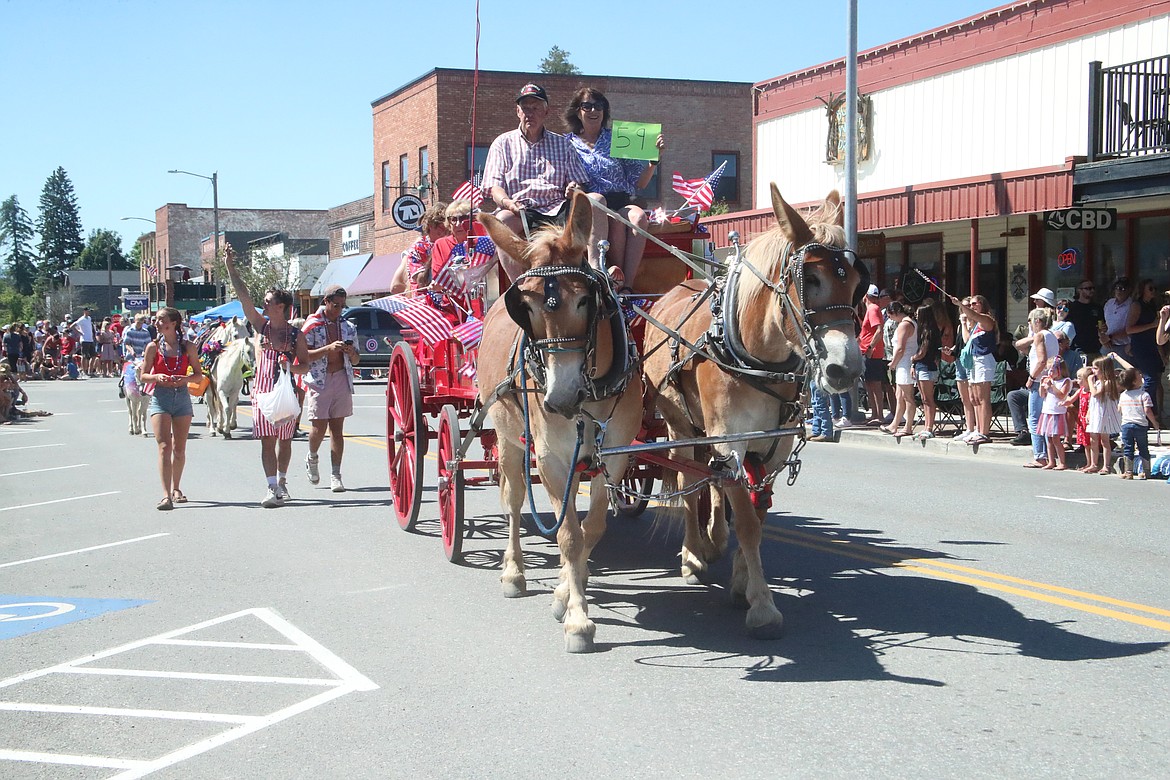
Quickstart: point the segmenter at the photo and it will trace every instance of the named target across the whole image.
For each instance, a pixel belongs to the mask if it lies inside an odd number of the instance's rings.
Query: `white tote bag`
[[[279,425],[291,419],[295,419],[300,413],[300,405],[297,399],[291,376],[286,365],[282,365],[280,374],[276,380],[271,391],[257,394],[254,399],[255,405],[272,425]]]

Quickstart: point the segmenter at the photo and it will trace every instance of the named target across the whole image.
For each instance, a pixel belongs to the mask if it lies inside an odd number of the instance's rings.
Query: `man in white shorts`
[[[343,428],[345,418],[353,414],[353,366],[361,361],[355,344],[356,330],[350,322],[340,317],[346,303],[347,291],[335,283],[325,288],[319,309],[307,318],[303,327],[310,363],[310,370],[305,376],[305,415],[311,422],[312,430],[309,436],[309,453],[305,462],[309,483],[316,485],[320,481],[318,452],[327,431],[330,438],[331,468],[331,490],[336,493],[346,491],[340,474],[344,447]]]

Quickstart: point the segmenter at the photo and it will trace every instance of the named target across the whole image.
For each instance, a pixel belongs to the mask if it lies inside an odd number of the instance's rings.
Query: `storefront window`
[[[1097,231],[1091,234],[1093,236],[1095,265],[1094,280],[1099,294],[1104,290],[1109,290],[1115,278],[1127,275],[1127,266],[1125,252],[1125,221],[1115,231]]]
[[[885,268],[884,287],[892,290],[897,282],[900,278],[903,271],[903,243],[896,241],[889,241],[886,246],[885,257]]]
[[[1074,290],[1078,283],[1087,277],[1087,256],[1083,231],[1046,231],[1043,261],[1042,286],[1053,290],[1061,297]]]
[[[1134,240],[1136,257],[1135,274],[1138,280],[1146,278],[1153,279],[1158,290],[1170,289],[1170,216],[1142,217],[1136,220]]]

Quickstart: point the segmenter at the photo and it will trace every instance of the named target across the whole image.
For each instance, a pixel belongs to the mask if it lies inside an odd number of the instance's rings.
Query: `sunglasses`
[[[453,224],[468,224],[472,221],[470,215],[464,215],[460,216],[454,216],[449,218],[449,222]]]
[[[588,112],[593,111],[604,111],[605,105],[601,103],[593,102],[584,102],[580,104],[580,109]]]

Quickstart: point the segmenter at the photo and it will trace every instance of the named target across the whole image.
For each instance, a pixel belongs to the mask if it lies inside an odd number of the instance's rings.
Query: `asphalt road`
[[[590,596],[599,653],[568,656],[549,608],[558,552],[540,537],[526,537],[530,597],[505,601],[498,580],[504,530],[495,488],[469,491],[467,514],[479,520],[458,567],[442,559],[431,454],[419,534],[401,532],[388,505],[381,384],[360,383],[347,443],[344,495],[309,486],[302,473],[306,443],[295,442],[291,505],[264,511],[259,445],[245,436],[228,442],[204,437],[200,406],[184,486],[191,503],[159,513],[154,440],[130,437],[113,379],[29,385],[33,403],[55,416],[0,429],[0,777],[316,778],[873,777],[1163,777],[1170,760],[1166,642],[1170,639],[1167,484],[1027,471],[1017,465],[832,444],[809,445],[798,484],[779,488],[766,535],[765,566],[788,624],[785,639],[750,641],[724,593],[729,564],[717,564],[711,587],[686,587],[677,576],[678,529],[652,516],[614,519],[595,555]]]

